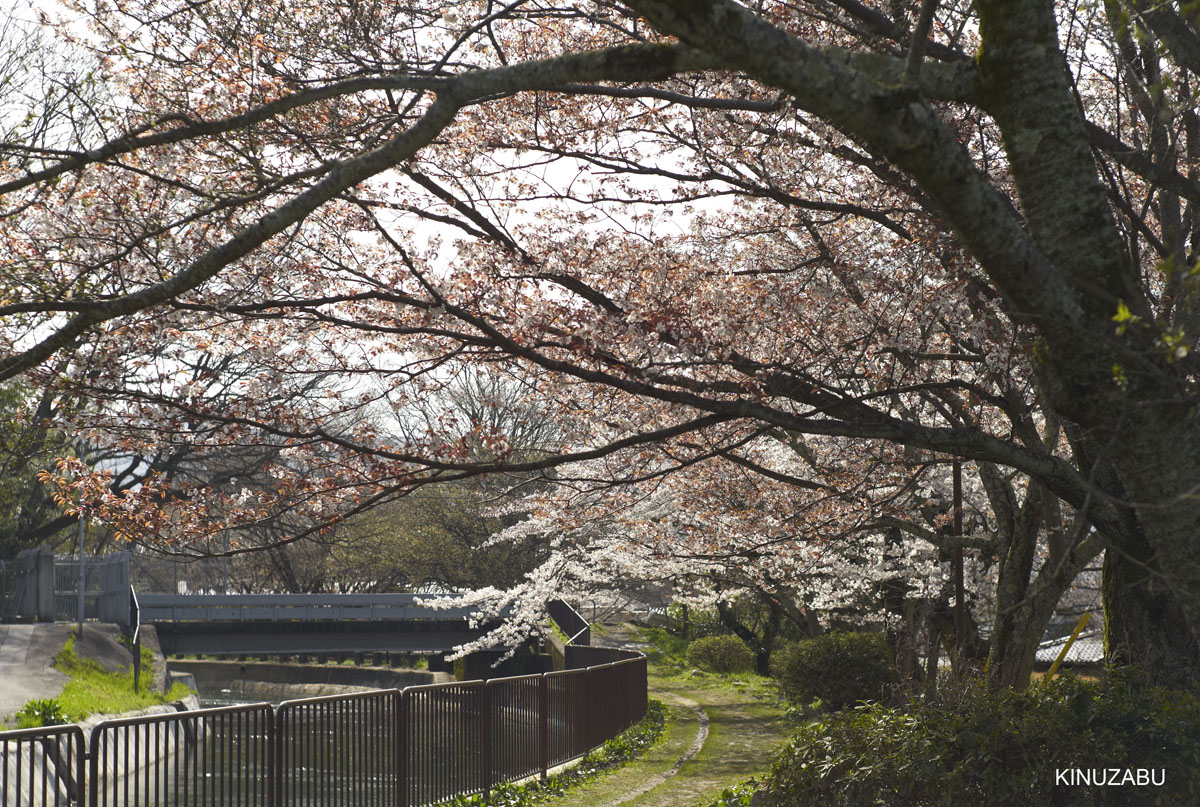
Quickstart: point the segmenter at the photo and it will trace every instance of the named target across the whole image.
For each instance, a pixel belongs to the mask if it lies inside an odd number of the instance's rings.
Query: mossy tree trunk
[[[1117,550],[1110,550],[1104,555],[1103,598],[1105,614],[1105,662],[1118,667],[1137,667],[1144,671],[1149,683],[1174,689],[1200,690],[1200,645],[1193,636],[1177,597],[1162,577],[1146,561]]]

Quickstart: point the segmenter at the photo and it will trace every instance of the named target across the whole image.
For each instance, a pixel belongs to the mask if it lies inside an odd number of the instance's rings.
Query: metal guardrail
[[[397,767],[402,745],[397,739],[401,731],[400,692],[392,689],[366,693],[292,701],[281,704],[274,716],[275,755],[272,784],[265,803],[272,805],[396,805],[401,790]]]
[[[646,711],[646,658],[629,652],[627,659],[600,666],[518,677],[421,686],[285,702],[277,708],[259,704],[110,720],[93,727],[86,748],[80,728],[69,726],[0,733],[0,806],[86,807],[302,807],[424,807],[537,774],[582,755],[638,721]]]
[[[139,597],[142,622],[203,621],[214,622],[237,621],[314,621],[465,620],[472,616],[473,610],[469,608],[434,609],[424,605],[426,601],[435,599],[435,595],[403,594],[190,594],[182,595],[141,593]]]
[[[273,738],[273,711],[269,704],[253,704],[104,721],[90,731],[86,804],[96,807],[116,806],[265,804]]]
[[[82,582],[85,619],[127,626],[128,608],[128,592],[130,588],[130,552],[126,551],[104,555],[90,555],[84,557],[84,572],[81,579],[79,556],[59,554],[53,556],[53,569],[54,621],[74,622],[79,616],[80,587]]]
[[[14,560],[0,560],[0,621],[70,622],[79,619],[93,620],[124,625],[127,617],[127,600],[130,583],[130,551],[84,557],[82,566],[78,555],[55,554],[45,546],[25,551]]]
[[[85,744],[83,732],[78,726],[69,725],[3,732],[0,732],[0,805],[63,806],[82,804],[85,780]]]
[[[547,613],[568,638],[566,644],[590,645],[590,624],[569,605],[561,599],[548,600],[546,604]]]

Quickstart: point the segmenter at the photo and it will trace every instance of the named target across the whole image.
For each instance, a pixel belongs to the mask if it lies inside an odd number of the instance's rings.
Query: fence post
[[[139,682],[142,663],[140,633],[135,631],[132,651],[133,671],[133,690],[136,695],[139,691]]]
[[[480,713],[482,788],[485,796],[491,789],[493,782],[492,759],[493,755],[492,742],[492,699],[491,694],[492,684],[491,680],[485,680],[480,688]]]
[[[539,766],[541,770],[541,778],[545,779],[548,775],[549,763],[549,738],[550,724],[549,683],[546,673],[542,673],[539,680]]]
[[[410,694],[406,688],[399,693],[397,707],[395,711],[396,731],[396,774],[395,803],[396,807],[409,807],[409,788],[408,773],[410,722]]]
[[[100,744],[97,739],[101,736],[98,727],[93,727],[88,739],[86,750],[89,761],[86,802],[91,807],[97,807],[99,803],[99,770]]]
[[[267,804],[271,807],[283,807],[283,759],[284,755],[283,728],[280,721],[285,717],[283,711],[276,707],[272,707],[269,725],[267,763]]]
[[[595,716],[595,711],[594,707],[597,694],[594,687],[594,668],[589,666],[585,668],[583,675],[584,683],[583,689],[584,693],[583,727],[584,745],[585,752],[591,749],[595,744],[594,740],[596,735]]]
[[[56,617],[55,608],[55,588],[54,557],[53,552],[49,547],[43,546],[37,549],[35,554],[36,584],[36,620],[40,622],[54,622]]]
[[[78,630],[81,636],[86,618],[86,602],[87,592],[86,583],[87,579],[86,570],[85,539],[85,519],[81,512],[78,523],[78,547],[77,612]]]

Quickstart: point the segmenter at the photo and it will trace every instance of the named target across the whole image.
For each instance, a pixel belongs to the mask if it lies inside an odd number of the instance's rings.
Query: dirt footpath
[[[651,697],[661,700],[669,711],[665,737],[641,757],[544,803],[544,807],[691,807],[719,796],[724,789],[768,770],[773,752],[783,743],[792,727],[785,720],[773,688],[749,673],[741,677],[695,674],[664,676],[650,666]],[[602,635],[593,634],[593,643],[644,650],[649,649],[627,625],[606,625]]]

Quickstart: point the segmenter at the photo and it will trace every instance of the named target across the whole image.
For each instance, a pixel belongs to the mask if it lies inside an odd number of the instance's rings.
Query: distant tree
[[[515,586],[548,554],[548,546],[531,541],[489,542],[519,517],[505,510],[518,495],[544,487],[545,473],[516,473],[461,480],[424,487],[353,519],[339,533],[338,547],[332,550],[336,563],[354,571],[362,586],[419,589],[470,589]],[[455,373],[408,407],[392,410],[395,419],[380,428],[399,430],[407,442],[455,441],[472,461],[489,462],[500,453],[511,459],[539,459],[552,453],[557,432],[555,424],[517,380],[486,368]]]
[[[462,482],[426,489],[376,509],[348,523],[331,553],[331,567],[344,569],[337,578],[357,578],[359,585],[377,589],[425,590],[456,590],[489,587],[507,588],[517,584],[546,554],[545,549],[526,543],[505,542],[490,547],[487,542],[504,527],[504,519],[488,514],[489,508],[499,506],[485,486]]]

